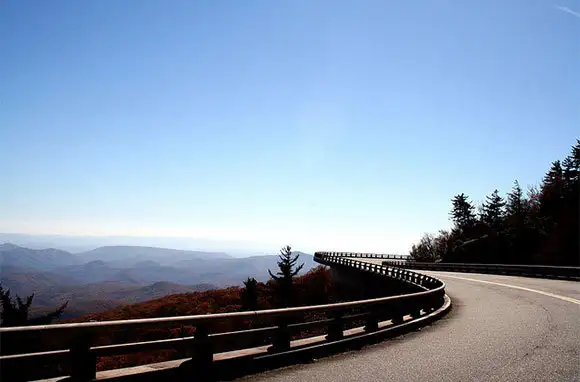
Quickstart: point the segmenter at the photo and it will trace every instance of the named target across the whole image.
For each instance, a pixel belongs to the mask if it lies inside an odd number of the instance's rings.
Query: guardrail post
[[[203,380],[208,379],[213,360],[213,348],[211,340],[209,336],[210,330],[210,324],[199,324],[196,328],[194,335],[193,346],[194,347],[192,360],[193,368],[192,372],[196,374],[196,379]]]
[[[341,317],[345,314],[341,310],[336,312],[330,312],[325,315],[332,320],[328,325],[328,330],[326,334],[326,341],[336,341],[340,340],[344,338],[344,321]]]
[[[280,319],[277,324],[278,328],[274,337],[272,345],[268,348],[268,352],[278,352],[288,350],[290,347],[290,342],[291,338],[290,331],[288,326],[288,322],[284,319]]]
[[[403,323],[404,321],[404,319],[402,315],[395,315],[391,320],[393,324],[398,325]]]
[[[70,349],[71,353],[71,380],[91,380],[96,378],[96,356],[90,352],[92,337],[92,333],[82,333],[76,337]]]
[[[400,324],[404,322],[404,305],[407,303],[403,301],[397,301],[391,308],[391,319],[392,323],[396,325]]]
[[[373,310],[366,319],[365,321],[365,325],[364,330],[367,332],[373,332],[377,330],[378,330],[378,320],[379,322],[378,314]]]
[[[412,318],[417,318],[421,316],[421,307],[416,307],[411,310],[410,314]]]
[[[434,311],[438,309],[443,305],[444,301],[444,295],[436,295],[438,296],[433,296],[430,298],[428,310],[430,312]]]
[[[331,312],[326,315],[333,320],[329,324],[327,333],[326,340],[331,341],[336,341],[342,339],[344,336],[344,329],[343,312],[340,311],[336,312]]]

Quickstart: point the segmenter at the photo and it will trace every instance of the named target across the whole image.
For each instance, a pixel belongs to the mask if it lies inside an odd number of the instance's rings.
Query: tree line
[[[580,189],[580,140],[577,139],[568,156],[561,160],[554,161],[538,186],[531,186],[525,193],[516,179],[511,191],[504,197],[496,190],[488,196],[482,204],[476,207],[465,193],[457,194],[452,198],[450,216],[453,226],[450,230],[443,230],[436,234],[425,234],[418,243],[412,246],[410,256],[419,261],[431,261],[477,263],[556,265],[580,265],[579,235]]]

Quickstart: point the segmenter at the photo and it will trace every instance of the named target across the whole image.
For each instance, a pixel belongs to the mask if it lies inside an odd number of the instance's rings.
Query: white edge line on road
[[[569,297],[551,293],[539,290],[528,288],[520,286],[502,283],[490,281],[469,278],[450,275],[446,274],[440,276],[443,277],[447,277],[451,278],[482,283],[495,285],[500,286],[532,292],[548,296],[559,299],[576,304],[580,305],[580,300]],[[435,273],[440,273],[438,272],[432,272]]]

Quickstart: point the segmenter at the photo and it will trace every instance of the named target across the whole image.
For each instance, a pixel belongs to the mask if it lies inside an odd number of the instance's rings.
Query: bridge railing
[[[315,261],[333,267],[342,267],[361,272],[366,272],[412,284],[420,291],[401,295],[321,305],[228,313],[143,319],[0,328],[0,367],[3,382],[18,373],[18,379],[37,379],[69,375],[74,379],[95,379],[97,357],[127,354],[164,349],[173,349],[190,359],[196,370],[207,370],[216,354],[266,345],[271,353],[285,352],[291,348],[291,339],[293,334],[307,329],[324,328],[329,343],[343,338],[345,327],[348,323],[365,321],[364,331],[371,332],[377,330],[378,322],[391,320],[393,324],[402,323],[405,317],[419,317],[439,308],[444,304],[445,284],[436,278],[392,266],[365,263],[337,253],[315,253]],[[183,328],[185,324],[196,329],[193,336],[147,341],[112,343],[101,343],[99,339],[103,333],[149,328]],[[229,323],[232,327],[241,322],[250,322],[253,329],[225,332],[220,332],[220,324]],[[308,318],[308,313],[324,313],[325,320]],[[41,340],[50,337],[50,342]]]
[[[346,252],[324,252],[320,251],[316,254],[320,254],[351,258],[364,258],[392,260],[406,260],[410,258],[406,255],[388,254],[364,253]]]
[[[558,278],[572,280],[580,280],[580,267],[568,266],[549,266],[535,265],[487,264],[465,263],[436,263],[400,260],[387,260],[382,262],[382,265],[400,267],[407,269],[460,272],[474,273],[498,274],[546,278]]]

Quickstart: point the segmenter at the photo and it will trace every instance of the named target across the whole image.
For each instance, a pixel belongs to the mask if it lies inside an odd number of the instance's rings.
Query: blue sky
[[[276,247],[289,243],[301,250],[331,249],[361,251],[404,252],[423,234],[447,227],[451,196],[462,191],[479,201],[496,188],[506,193],[515,178],[523,185],[538,183],[551,161],[566,156],[580,131],[580,1],[509,0],[463,1],[190,1],[182,0],[25,1],[7,0],[0,5],[0,232],[89,235],[184,236],[217,240],[244,240]]]

